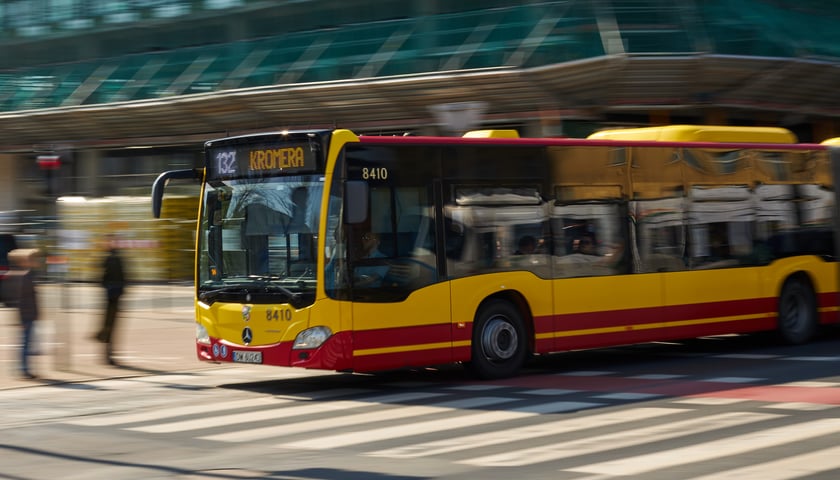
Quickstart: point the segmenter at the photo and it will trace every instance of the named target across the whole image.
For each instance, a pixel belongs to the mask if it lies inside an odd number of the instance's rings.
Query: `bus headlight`
[[[302,349],[311,349],[316,348],[323,344],[332,334],[331,330],[327,327],[323,326],[317,326],[305,330],[299,333],[296,338],[292,347],[293,350]]]
[[[209,334],[207,330],[204,326],[200,324],[196,324],[196,339],[197,343],[202,344],[210,345],[211,343]]]

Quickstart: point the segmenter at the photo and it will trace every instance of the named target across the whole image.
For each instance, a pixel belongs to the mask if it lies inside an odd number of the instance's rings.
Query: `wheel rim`
[[[518,346],[518,335],[513,325],[503,317],[494,317],[488,321],[483,331],[481,341],[483,352],[488,359],[496,361],[511,359],[516,353]]]

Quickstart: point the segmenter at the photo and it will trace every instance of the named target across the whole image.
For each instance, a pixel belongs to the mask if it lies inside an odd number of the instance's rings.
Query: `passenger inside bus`
[[[364,261],[362,266],[359,266],[354,269],[354,285],[357,287],[377,287],[381,285],[382,281],[388,273],[389,268],[386,264],[379,265],[364,265]],[[380,240],[379,235],[373,232],[365,232],[361,237],[361,259],[373,259],[386,257],[379,249]]]
[[[577,238],[573,241],[573,252],[586,255],[597,255],[596,242],[593,234],[589,233],[584,233],[581,237]]]
[[[518,248],[515,254],[518,255],[530,255],[535,253],[537,244],[536,240],[533,236],[529,235],[525,235],[519,239],[518,244]]]

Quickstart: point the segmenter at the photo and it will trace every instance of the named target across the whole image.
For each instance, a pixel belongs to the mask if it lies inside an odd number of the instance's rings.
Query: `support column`
[[[2,154],[0,157],[0,170],[5,174],[0,176],[0,211],[4,211],[20,209],[19,199],[24,197],[23,193],[20,188],[21,169],[19,168],[20,162],[26,161],[21,155],[7,154]]]
[[[101,176],[103,169],[101,164],[102,160],[102,152],[89,150],[91,151],[78,151],[74,152],[74,160],[75,166],[73,174],[76,178],[74,189],[78,195],[88,197],[100,196],[103,190]]]

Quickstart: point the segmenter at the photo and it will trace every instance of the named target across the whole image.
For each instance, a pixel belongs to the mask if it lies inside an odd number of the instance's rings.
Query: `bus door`
[[[555,205],[552,212],[553,251],[553,294],[555,307],[554,348],[560,350],[597,347],[623,343],[632,343],[636,337],[645,333],[635,327],[650,321],[650,315],[662,302],[661,281],[654,275],[646,276],[632,275],[633,236],[628,233],[628,218],[626,201],[593,201],[562,202]]]
[[[354,368],[359,371],[375,370],[447,363],[452,362],[452,334],[449,285],[439,281],[437,231],[434,202],[435,190],[428,161],[401,161],[401,155],[417,155],[418,148],[404,149],[371,146],[347,148],[348,181],[364,183],[363,194],[367,196],[367,214],[364,219],[345,225],[347,245],[354,345]]]
[[[447,276],[452,279],[453,315],[456,337],[463,348],[455,350],[462,360],[469,358],[470,352],[466,347],[472,338],[474,328],[469,327],[480,315],[482,303],[490,296],[511,302],[514,294],[522,299],[528,310],[522,314],[526,329],[533,335],[533,349],[538,352],[550,351],[552,347],[553,309],[551,291],[551,278],[550,231],[546,204],[536,187],[509,187],[454,184],[448,190],[454,194],[444,207]]]

